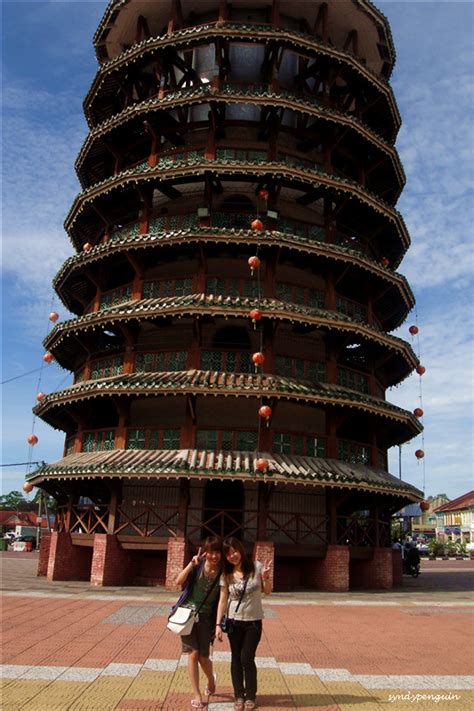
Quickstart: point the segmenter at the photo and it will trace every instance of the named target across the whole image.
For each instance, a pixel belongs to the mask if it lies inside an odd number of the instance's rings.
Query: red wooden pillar
[[[127,345],[124,352],[123,370],[124,374],[132,374],[135,370],[135,360],[136,354],[133,346]]]

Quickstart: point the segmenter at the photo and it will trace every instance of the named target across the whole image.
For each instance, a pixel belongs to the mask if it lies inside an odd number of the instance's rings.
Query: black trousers
[[[262,632],[262,620],[244,622],[234,621],[233,629],[229,636],[229,641],[231,649],[231,674],[235,697],[255,701],[257,690],[257,671],[255,661],[256,650],[261,638]]]

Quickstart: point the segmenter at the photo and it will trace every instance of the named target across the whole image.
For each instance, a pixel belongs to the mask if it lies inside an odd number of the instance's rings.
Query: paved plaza
[[[389,592],[313,593],[281,593],[272,595],[265,603],[264,635],[258,649],[259,685],[259,709],[373,710],[378,709],[439,709],[455,711],[474,707],[473,612],[474,563],[470,561],[423,561],[420,579],[404,578],[405,586]],[[137,709],[189,710],[191,692],[178,638],[166,630],[167,613],[176,596],[160,588],[91,588],[87,582],[50,582],[36,576],[37,554],[3,553],[1,557],[3,594],[2,617],[2,711],[82,710]],[[213,656],[218,678],[216,695],[210,698],[209,711],[232,709],[228,641],[216,645]]]

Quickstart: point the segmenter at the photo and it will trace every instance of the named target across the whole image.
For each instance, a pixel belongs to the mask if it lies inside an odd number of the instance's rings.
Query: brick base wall
[[[90,547],[80,546],[73,546],[70,534],[66,532],[53,532],[51,536],[47,575],[48,580],[90,580],[92,550]]]
[[[40,537],[40,544],[38,564],[37,572],[37,576],[46,576],[48,571],[48,565],[50,552],[51,542],[52,533],[45,533],[41,532]]]
[[[402,586],[403,584],[402,558],[401,549],[392,549],[392,586]]]
[[[165,586],[167,590],[174,591],[181,589],[176,584],[176,578],[185,565],[187,557],[187,547],[184,537],[172,538],[168,539],[166,569],[166,577]]]
[[[306,586],[318,590],[341,592],[345,592],[349,590],[349,550],[348,546],[329,545],[327,549],[326,557],[321,559],[314,559],[307,567],[307,573]]]
[[[253,555],[253,559],[258,560],[264,564],[270,563],[271,567],[270,572],[270,578],[273,589],[274,583],[274,543],[267,541],[258,541],[254,543]]]
[[[115,535],[103,534],[95,534],[93,550],[90,580],[92,586],[125,585],[131,582],[134,576],[134,568],[132,555],[127,551],[123,550]]]
[[[390,589],[393,585],[393,552],[391,548],[374,548],[373,554],[373,558],[368,560],[355,560],[351,562],[350,571],[350,584],[352,588],[371,589]]]

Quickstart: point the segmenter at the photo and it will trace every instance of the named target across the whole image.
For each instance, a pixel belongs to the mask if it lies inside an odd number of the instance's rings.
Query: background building
[[[470,545],[470,550],[474,549],[474,490],[473,490],[435,509],[437,519],[436,532],[437,537],[440,542],[445,542],[452,541]]]
[[[74,385],[41,399],[36,414],[67,435],[63,459],[36,470],[29,480],[58,498],[57,530],[42,551],[40,570],[53,579],[84,578],[96,585],[164,581],[171,586],[191,547],[211,532],[238,535],[257,557],[274,558],[276,588],[306,587],[345,590],[350,584],[389,588],[393,582],[390,519],[403,504],[420,500],[422,493],[387,472],[387,449],[411,439],[422,430],[417,416],[387,402],[385,391],[421,367],[409,344],[389,334],[403,322],[415,302],[410,287],[397,269],[410,243],[406,228],[395,206],[406,179],[393,143],[401,123],[389,79],[395,56],[387,20],[368,0],[328,2],[166,1],[118,0],[110,3],[93,40],[100,66],[83,106],[91,130],[75,163],[82,189],[64,222],[76,254],[61,267],[53,285],[74,318],[56,325],[45,341],[48,354],[74,373]]]

